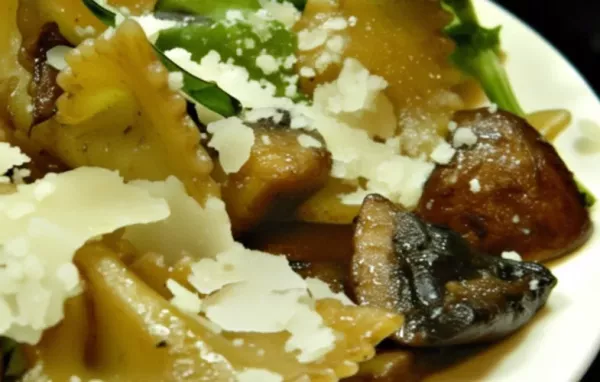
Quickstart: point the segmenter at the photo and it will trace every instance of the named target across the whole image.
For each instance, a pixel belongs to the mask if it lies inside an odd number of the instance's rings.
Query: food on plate
[[[540,264],[511,260],[480,253],[470,248],[467,242],[454,232],[426,223],[413,214],[401,210],[380,196],[370,196],[365,199],[358,219],[354,241],[355,250],[352,262],[353,291],[360,305],[374,306],[401,312],[405,319],[402,328],[392,337],[402,344],[415,347],[486,342],[501,338],[521,327],[544,305],[556,281],[550,271]]]
[[[592,230],[589,209],[595,198],[573,175],[550,143],[571,121],[568,110],[523,110],[504,70],[499,30],[482,27],[469,0],[206,0],[7,0],[0,9],[0,326],[0,380],[41,381],[230,381],[253,382],[310,381],[420,381],[483,345],[504,338],[530,322],[550,297],[558,279],[541,262],[571,253],[586,242]]]
[[[511,114],[499,111],[493,114],[486,109],[459,112],[455,115],[456,129],[449,139],[460,144],[452,161],[446,165],[436,168],[425,185],[418,212],[423,219],[434,224],[443,225],[459,233],[480,251],[498,256],[507,251],[515,251],[528,261],[545,261],[571,252],[587,241],[592,229],[584,195],[579,190],[572,174],[561,160],[553,146],[543,139],[537,131],[523,120]]]

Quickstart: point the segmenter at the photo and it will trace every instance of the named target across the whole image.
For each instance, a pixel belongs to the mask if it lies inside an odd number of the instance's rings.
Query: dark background
[[[600,91],[600,0],[495,0],[496,3],[500,4],[526,22],[540,33],[563,53],[580,71],[596,91],[597,95]]]
[[[600,93],[600,0],[494,0],[526,22],[540,33],[563,53],[579,70],[598,94]],[[599,381],[594,376],[600,374],[600,356],[594,362],[588,373],[584,378],[583,382]],[[568,349],[567,351],[577,351],[577,349]]]

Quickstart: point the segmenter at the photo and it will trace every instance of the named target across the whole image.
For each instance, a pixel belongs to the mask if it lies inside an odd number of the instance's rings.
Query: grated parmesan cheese
[[[89,240],[132,224],[153,222],[166,218],[169,214],[168,206],[163,200],[152,198],[146,191],[125,184],[116,172],[96,168],[81,168],[58,175],[50,174],[41,180],[29,185],[18,185],[16,193],[0,196],[0,242],[2,246],[0,250],[0,289],[4,292],[0,298],[0,335],[7,336],[19,342],[34,344],[38,342],[44,330],[56,324],[63,318],[63,302],[80,292],[78,272],[72,262],[75,252]],[[22,162],[23,158],[14,155],[15,151],[1,145],[0,156],[4,160],[14,157],[13,165]]]
[[[219,153],[219,160],[224,171],[228,174],[238,172],[250,157],[252,148],[255,141],[254,131],[243,123],[239,118],[234,117],[226,119],[209,124],[207,128],[208,132],[212,134],[212,138],[209,143],[208,146],[216,149]]]
[[[68,65],[64,57],[73,49],[67,46],[63,46],[59,45],[50,49],[46,54],[47,64],[59,71],[66,69]]]
[[[317,28],[318,29],[304,29],[297,33],[298,43],[298,49],[301,51],[310,51],[322,46],[326,43],[328,36],[328,32],[325,30]]]
[[[137,225],[131,225],[125,229],[124,238],[128,240],[140,251],[146,253],[150,252],[163,254],[168,265],[184,256],[199,257],[213,257],[234,245],[229,218],[225,210],[225,205],[221,200],[212,198],[207,201],[203,207],[187,194],[184,186],[178,179],[171,177],[162,182],[134,181],[131,185],[145,191],[153,197],[164,199],[168,205],[171,213],[168,218],[151,224]]]
[[[177,71],[175,72],[170,72],[168,76],[168,83],[169,89],[173,91],[177,91],[181,90],[184,86],[184,77],[182,72]]]
[[[505,259],[516,261],[520,262],[522,259],[520,255],[517,252],[513,251],[506,251],[501,254],[501,257]]]
[[[326,30],[340,31],[345,29],[349,26],[347,20],[342,17],[332,17],[330,18],[329,18],[323,23],[322,28]]]
[[[0,173],[4,174],[8,171],[14,167],[17,167],[29,162],[30,162],[30,158],[21,151],[19,147],[12,146],[8,143],[4,142],[0,142]]]
[[[265,9],[269,14],[269,16],[285,25],[287,29],[291,29],[296,23],[300,19],[301,15],[300,11],[291,3],[287,1],[281,2],[273,0],[260,0],[261,7]]]
[[[183,312],[192,315],[196,315],[200,313],[202,308],[202,302],[196,294],[191,292],[172,279],[168,279],[166,285],[166,286],[173,296],[171,303]]]
[[[470,189],[470,191],[474,193],[478,193],[481,191],[481,187],[480,183],[478,179],[474,178],[475,179],[471,179],[469,183]]]
[[[283,382],[283,377],[278,374],[265,369],[255,369],[249,368],[237,373],[236,377],[238,382]]]
[[[334,299],[340,301],[343,305],[352,306],[357,305],[349,299],[344,293],[334,293],[328,284],[321,280],[316,278],[307,278],[306,281],[309,291],[311,295],[315,300],[330,299]]]
[[[430,155],[431,159],[437,163],[444,165],[449,164],[455,155],[456,151],[452,146],[445,141],[442,141],[434,150]]]
[[[459,148],[463,146],[467,146],[468,147],[472,146],[476,144],[478,139],[476,135],[473,132],[471,128],[465,127],[460,127],[455,130],[453,140],[453,145],[455,148]]]
[[[318,140],[311,136],[306,134],[300,134],[297,139],[300,145],[305,148],[322,148],[322,143]]]
[[[264,54],[260,54],[256,59],[256,66],[261,69],[264,74],[267,75],[273,74],[279,70],[280,64],[277,59],[275,59],[272,55]]]
[[[306,78],[312,78],[316,76],[316,73],[314,69],[309,67],[305,67],[307,66],[300,68],[300,76]]]

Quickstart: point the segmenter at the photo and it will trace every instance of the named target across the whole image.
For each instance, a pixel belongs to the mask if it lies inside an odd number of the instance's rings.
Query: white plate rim
[[[600,269],[600,257],[594,255],[594,251],[600,252],[600,232],[598,228],[584,248],[551,268],[560,281],[549,300],[545,310],[525,331],[454,368],[440,373],[427,381],[479,380],[484,381],[532,381],[543,380],[547,382],[579,381],[588,369],[600,348],[600,308],[595,307],[594,290],[600,291],[600,277],[594,277],[594,269]],[[584,184],[596,195],[600,196],[600,178],[596,174],[597,163],[600,163],[600,143],[595,144],[584,136],[579,128],[582,123],[594,123],[597,127],[600,120],[600,100],[581,74],[558,50],[537,32],[499,5],[487,0],[474,0],[481,22],[488,26],[502,25],[502,45],[508,56],[507,69],[518,98],[525,110],[530,111],[559,108],[568,109],[573,113],[573,122],[554,144],[569,167]],[[487,366],[484,375],[470,374],[470,368],[478,369],[485,362],[494,364]],[[600,226],[600,214],[597,207],[592,209],[592,219],[596,227]],[[582,142],[587,144],[588,149],[585,153],[580,149]],[[511,349],[509,353],[501,353],[503,348]],[[597,138],[600,142],[600,127]]]

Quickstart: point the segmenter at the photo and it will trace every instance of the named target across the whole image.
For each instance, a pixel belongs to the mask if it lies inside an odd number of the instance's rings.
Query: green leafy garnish
[[[205,81],[190,74],[170,59],[157,47],[153,46],[158,56],[169,71],[180,71],[183,75],[183,87],[181,91],[186,97],[190,101],[198,103],[215,112],[225,117],[229,117],[238,114],[241,110],[241,105],[239,101],[222,90],[214,83]],[[83,0],[84,4],[105,24],[112,27],[116,26],[117,12],[111,7],[100,3],[95,0]]]
[[[265,21],[261,29],[258,33],[255,27],[246,21],[238,21],[234,23],[223,21],[211,25],[201,24],[194,24],[162,31],[156,43],[159,49],[165,51],[175,48],[182,48],[191,53],[193,61],[199,61],[211,51],[218,52],[223,62],[230,60],[236,65],[244,67],[248,72],[251,79],[259,81],[263,79],[276,86],[276,96],[286,96],[286,88],[296,83],[298,79],[293,69],[294,59],[294,53],[297,45],[296,36],[278,21]],[[275,65],[274,70],[263,72],[264,64],[261,64],[261,59],[267,60],[267,69],[271,65]],[[293,92],[287,96],[295,96],[295,87]]]
[[[157,11],[161,11],[180,12],[192,14],[197,14],[211,17],[215,19],[219,19],[223,18],[228,10],[236,9],[239,10],[248,10],[255,11],[261,8],[258,0],[205,0],[201,1],[195,0],[159,0],[155,9]]]
[[[261,8],[260,4],[258,0],[206,0],[202,1],[194,0],[159,0],[155,8],[157,11],[180,12],[207,16],[219,19],[223,18],[227,11],[232,9],[243,10],[256,11]],[[306,7],[307,0],[287,0],[289,2],[294,5],[297,9],[302,10]],[[276,0],[282,4],[285,0]]]
[[[451,57],[452,62],[465,73],[475,78],[480,84],[491,102],[497,104],[499,108],[510,112],[524,118],[525,113],[518,102],[501,61],[500,38],[501,27],[490,29],[481,26],[471,0],[442,0],[442,7],[454,16],[453,21],[445,28],[445,32],[456,44],[456,48]]]

